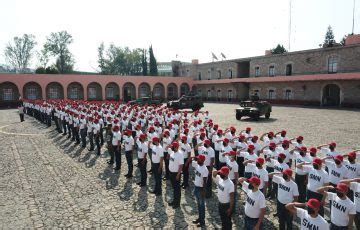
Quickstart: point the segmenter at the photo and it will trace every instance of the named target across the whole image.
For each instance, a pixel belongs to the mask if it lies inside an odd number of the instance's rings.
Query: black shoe
[[[193,224],[196,224],[200,223],[200,219],[197,219],[192,221]]]
[[[152,172],[152,171],[151,169],[146,172],[150,173]]]
[[[140,187],[144,187],[148,185],[145,184],[140,184]]]
[[[172,208],[175,209],[179,208],[181,206],[177,204],[176,205],[172,205]]]
[[[119,167],[115,167],[114,170],[118,171],[118,170],[122,169]]]
[[[155,193],[155,196],[161,196],[163,194],[161,193]]]
[[[131,178],[134,177],[130,174],[126,174],[125,177],[127,178]]]
[[[278,213],[274,213],[273,216],[276,217],[278,216]]]
[[[108,162],[107,160],[107,164],[111,165],[115,163],[114,162],[109,160]]]
[[[175,204],[172,202],[168,202],[169,207],[170,206],[173,206]]]
[[[141,184],[141,182],[137,182],[136,184],[140,186]]]
[[[185,189],[190,186],[186,185],[182,185],[182,188]]]
[[[91,151],[95,151],[94,150],[93,148],[91,148],[87,150]]]
[[[197,227],[201,227],[205,226],[205,223],[203,222],[201,222],[196,225]]]
[[[150,194],[155,194],[155,191],[149,191]]]

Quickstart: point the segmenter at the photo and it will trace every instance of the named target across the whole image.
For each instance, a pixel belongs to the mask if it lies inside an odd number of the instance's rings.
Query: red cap
[[[271,147],[275,148],[276,146],[277,145],[273,142],[272,141],[269,145],[269,147]]]
[[[334,147],[336,147],[336,143],[335,142],[331,142],[329,145],[329,146]]]
[[[341,155],[336,155],[334,159],[337,160],[341,161],[342,163],[343,159],[343,156]]]
[[[317,151],[317,149],[313,147],[312,148],[311,147],[309,151],[312,153],[316,153]]]
[[[265,161],[264,158],[260,157],[259,156],[256,160],[256,163],[258,163],[262,165],[263,165]]]
[[[316,199],[312,198],[308,200],[306,204],[307,204],[308,207],[315,209],[319,209],[321,204],[320,201],[319,201]]]
[[[286,168],[288,169],[283,170],[283,174],[287,175],[291,177],[293,172],[290,168]]]
[[[249,151],[250,150],[254,150],[255,148],[255,146],[251,144],[249,145],[248,146]]]
[[[225,138],[224,137],[223,142],[228,143],[229,143],[229,139],[227,138]]]
[[[269,137],[270,136],[274,136],[274,134],[271,130],[270,132],[268,132]]]
[[[231,156],[236,156],[236,152],[232,150],[227,154]]]
[[[304,137],[303,139],[303,136],[299,136],[295,139],[302,141],[303,141]]]
[[[304,146],[303,145],[300,149],[301,152],[307,152],[307,148]]]
[[[286,130],[282,130],[281,133],[282,135],[286,135],[287,131],[286,133]]]
[[[219,173],[226,176],[228,175],[230,171],[228,167],[227,166],[223,166],[218,172]]]
[[[181,137],[181,140],[186,142],[187,141],[187,137],[185,135]]]
[[[173,147],[178,148],[179,147],[179,143],[176,141],[175,141],[170,145]]]
[[[200,137],[205,137],[206,135],[206,133],[202,132],[200,135]]]
[[[196,157],[196,158],[202,162],[204,162],[206,157],[204,156],[206,155],[201,154]]]
[[[289,145],[290,141],[289,143],[289,140],[286,140],[286,139],[282,141],[282,144]]]
[[[245,136],[241,134],[240,133],[239,139],[243,140],[244,138],[245,140]]]
[[[164,132],[164,136],[165,135],[169,136],[170,134],[171,133],[167,130],[165,130]]]
[[[252,139],[256,141],[260,138],[257,136],[253,136]]]
[[[253,183],[259,185],[260,185],[261,182],[259,178],[255,176],[252,176],[248,181],[249,183]]]
[[[322,160],[321,159],[316,157],[316,158],[313,159],[313,164],[320,165],[318,166],[322,165]]]
[[[139,139],[145,139],[146,137],[146,135],[144,134],[140,134]]]
[[[336,187],[337,190],[343,193],[347,193],[348,189],[348,186],[344,183],[338,183]]]
[[[235,127],[231,126],[230,129],[230,131],[234,131],[235,132],[236,131]]]
[[[215,124],[214,127],[214,129],[217,129],[218,128],[218,124]]]
[[[349,153],[348,152],[348,157],[355,158],[356,158],[356,152],[354,151]]]
[[[159,138],[157,137],[153,137],[152,140],[152,142],[159,142]]]
[[[115,132],[119,131],[120,127],[117,125],[116,124],[113,128],[113,129]]]
[[[222,134],[223,132],[220,128],[217,132],[218,134]]]
[[[247,131],[251,131],[251,127],[247,127],[246,130]]]
[[[286,157],[287,156],[283,153],[281,153],[277,155],[279,156],[277,157],[281,157],[279,158],[285,159]]]
[[[204,144],[210,145],[211,143],[209,139],[205,139],[207,140],[204,140]]]
[[[149,131],[154,131],[155,130],[153,126],[150,126],[149,129]]]

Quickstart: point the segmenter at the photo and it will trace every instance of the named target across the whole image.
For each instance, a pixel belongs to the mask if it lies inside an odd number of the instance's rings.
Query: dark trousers
[[[90,145],[90,150],[94,150],[94,134],[91,132],[89,132],[88,135],[88,137]]]
[[[182,168],[183,178],[183,185],[186,187],[190,186],[189,185],[189,165],[187,164],[186,163],[188,159],[189,158],[185,158],[184,161],[183,170]]]
[[[219,166],[219,151],[215,150],[215,167],[216,169],[220,169]]]
[[[330,225],[330,230],[346,230],[349,228],[346,226],[340,226],[334,225],[332,222]]]
[[[207,166],[207,168],[209,172],[209,177],[207,178],[206,187],[206,198],[210,198],[212,195],[212,180],[211,176],[212,174],[212,170],[210,166]]]
[[[203,188],[195,186],[194,191],[194,195],[197,202],[198,208],[198,214],[199,214],[198,218],[200,223],[203,224],[205,223],[205,199],[202,195],[201,192]]]
[[[252,172],[244,172],[244,177],[248,179],[250,179],[252,176]]]
[[[258,221],[258,218],[251,218],[245,215],[245,230],[253,230],[256,225]],[[260,229],[262,229],[262,223],[260,226]]]
[[[147,183],[147,170],[146,172],[147,164],[147,160],[146,158],[140,159],[139,157],[138,162],[139,160],[139,166],[138,164],[140,171],[140,177],[141,175],[140,185],[146,185]]]
[[[67,129],[68,133],[68,137],[70,138],[71,137],[72,125],[71,126],[68,122],[67,125],[67,127],[68,131]]]
[[[67,127],[66,122],[64,119],[62,122],[63,132],[65,136],[67,133]]]
[[[113,147],[115,162],[116,165],[114,166],[117,168],[121,168],[121,150],[120,146],[113,146]]]
[[[95,136],[95,143],[97,147],[97,155],[100,155],[101,153],[100,137],[100,136],[101,135],[97,134]]]
[[[292,230],[292,222],[293,218],[290,212],[285,208],[285,204],[282,204],[278,199],[277,204],[277,212],[279,220],[279,229],[282,230],[286,230],[284,229],[291,230]]]
[[[295,181],[298,186],[299,196],[298,201],[302,203],[306,202],[305,201],[306,195],[306,185],[307,175],[303,175],[295,174]]]
[[[267,196],[272,196],[273,193],[272,178],[269,177],[268,186],[268,192]],[[271,173],[274,172],[274,168],[272,167],[266,167],[266,170],[269,172],[267,173]]]
[[[86,129],[85,128],[80,130],[80,135],[81,137],[82,147],[84,147],[85,149],[86,145]]]
[[[20,115],[19,113],[20,119],[20,121],[23,122],[24,120],[24,114],[22,112]]]
[[[160,163],[152,163],[152,171],[154,176],[155,182],[154,190],[153,190],[155,194],[161,194],[162,192],[161,186],[162,184],[161,178],[162,174],[162,171],[159,171]]]
[[[244,177],[244,173],[245,167],[243,164],[244,160],[244,157],[237,157],[237,161],[236,159],[238,165],[238,169],[239,177]]]
[[[231,214],[230,217],[227,213],[227,211],[230,207],[230,203],[226,203],[224,204],[219,202],[218,206],[219,214],[221,219],[222,225],[222,229],[225,230],[230,230],[232,229],[232,225]]]
[[[164,152],[164,156],[165,168],[165,178],[168,179],[170,178],[169,164],[168,153],[169,152]]]
[[[51,125],[52,118],[51,113],[50,115],[46,115],[46,122],[48,127],[52,126]]]
[[[272,189],[271,198],[277,198],[278,186],[278,184],[273,182],[272,184],[273,188]]]
[[[59,121],[57,117],[56,118],[55,116],[54,121],[56,128],[56,129],[59,133],[60,131]]]
[[[323,195],[319,193],[308,190],[307,189],[306,196],[307,194],[306,200],[308,200],[312,198],[319,200],[317,201],[322,201],[323,197]],[[325,206],[321,205],[318,213],[323,217],[324,217],[324,207]]]
[[[176,178],[177,172],[170,172],[170,178],[173,189],[173,202],[172,202],[174,206],[178,206],[180,205],[181,195],[181,189],[180,187],[181,177],[178,181]]]
[[[100,135],[99,133],[100,137],[100,144],[103,145],[104,143],[104,137],[103,132],[103,128],[100,128]]]
[[[128,175],[132,175],[133,173],[133,154],[132,156],[133,151],[131,150],[129,151],[125,151],[125,154],[128,166]]]

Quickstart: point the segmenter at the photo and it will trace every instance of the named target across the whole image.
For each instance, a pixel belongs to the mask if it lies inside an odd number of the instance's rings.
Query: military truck
[[[251,96],[249,100],[243,101],[240,102],[240,106],[236,110],[236,118],[237,120],[241,120],[241,118],[245,116],[250,117],[257,121],[261,116],[265,115],[265,118],[268,119],[270,118],[270,115],[272,111],[272,107],[270,103],[266,101],[260,101],[258,96]]]
[[[158,105],[162,103],[161,100],[152,98],[150,97],[141,97],[143,98],[139,98],[135,100],[134,100],[127,102],[131,105]]]
[[[200,110],[203,106],[204,108],[203,102],[200,96],[192,94],[188,94],[183,96],[177,100],[170,101],[167,103],[167,107],[169,108],[176,109],[191,109],[194,111]]]

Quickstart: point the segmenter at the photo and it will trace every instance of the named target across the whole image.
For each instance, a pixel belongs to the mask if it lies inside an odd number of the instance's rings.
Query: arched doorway
[[[185,95],[189,93],[190,89],[189,85],[187,83],[183,83],[182,85],[181,83],[180,90],[180,96],[181,96]]]
[[[100,84],[96,82],[91,82],[87,87],[87,99],[90,100],[102,100],[102,89]]]
[[[46,98],[49,99],[63,99],[64,97],[64,92],[63,87],[60,83],[56,82],[50,82],[46,87]]]
[[[328,84],[323,88],[322,97],[322,105],[327,106],[340,106],[340,95],[341,91],[339,86],[335,84]]]
[[[18,88],[14,83],[10,82],[2,82],[4,83],[0,83],[0,101],[14,101],[19,99],[20,95]]]
[[[105,99],[108,100],[119,100],[120,98],[120,91],[119,87],[116,83],[112,82],[111,82],[107,84],[105,90]]]
[[[164,85],[161,83],[157,83],[154,85],[153,92],[153,97],[159,99],[164,99],[165,97],[165,92]]]
[[[178,89],[176,84],[174,83],[170,83],[169,85],[168,83],[167,90],[167,96],[168,100],[170,100],[177,99],[178,97]]]
[[[151,96],[151,92],[150,85],[148,83],[144,83],[144,82],[140,84],[138,88],[138,97],[140,98],[145,97],[149,97]]]
[[[76,82],[73,82],[69,84],[67,88],[67,98],[69,99],[76,100],[80,100],[84,99],[84,91],[83,87],[80,83]]]
[[[124,84],[123,89],[123,99],[125,102],[129,102],[128,101],[136,99],[136,88],[134,84],[129,82],[128,82]]]
[[[40,85],[38,83],[34,82],[29,82],[25,84],[23,88],[23,94],[25,99],[33,100],[42,99],[42,89]]]

